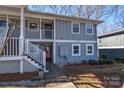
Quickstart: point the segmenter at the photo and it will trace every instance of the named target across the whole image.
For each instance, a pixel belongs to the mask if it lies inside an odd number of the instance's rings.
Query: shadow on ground
[[[84,88],[121,88],[123,87],[124,79],[124,64],[108,65],[91,65],[93,66],[89,65],[80,64],[76,64],[74,65],[68,65],[64,66],[64,72],[65,74],[68,78],[70,80],[77,86],[75,87]]]
[[[54,64],[48,64],[47,67],[48,65],[49,72],[45,74],[45,87],[58,87],[62,88],[60,87],[65,88],[73,88],[76,86],[69,80],[71,79],[68,79],[66,75],[64,73],[63,68],[61,68]]]

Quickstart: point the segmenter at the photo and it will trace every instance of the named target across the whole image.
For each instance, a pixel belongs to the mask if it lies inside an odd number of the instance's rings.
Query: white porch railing
[[[31,29],[25,28],[25,36],[26,38],[39,39],[53,39],[54,37],[54,30],[52,29]]]
[[[46,70],[46,52],[45,52],[41,50],[36,46],[27,40],[26,39],[25,43],[24,47],[25,45],[24,52],[25,54],[30,57],[38,63],[43,66],[44,70]]]
[[[18,56],[19,54],[19,38],[12,37],[12,39],[11,37],[5,46],[2,53],[2,56]]]

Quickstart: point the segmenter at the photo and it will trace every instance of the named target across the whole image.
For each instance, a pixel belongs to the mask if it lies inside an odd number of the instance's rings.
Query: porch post
[[[20,31],[19,44],[19,54],[21,58],[20,63],[20,72],[22,75],[23,71],[23,57],[22,57],[24,50],[24,8],[22,7],[20,11]]]
[[[24,47],[24,8],[21,8],[21,12],[20,16],[21,14],[20,19],[20,34],[19,41],[20,39],[19,45],[20,49],[19,47],[19,55],[22,56],[23,55]]]
[[[54,19],[54,34],[53,38],[54,36],[53,47],[53,62],[55,65],[56,61],[56,19]]]
[[[6,29],[8,26],[8,15],[6,15]]]
[[[20,64],[20,72],[22,75],[24,71],[23,70],[23,59],[21,57]]]
[[[40,40],[42,38],[42,34],[41,30],[42,32],[41,25],[41,17],[40,20],[40,27],[39,25],[40,31]]]

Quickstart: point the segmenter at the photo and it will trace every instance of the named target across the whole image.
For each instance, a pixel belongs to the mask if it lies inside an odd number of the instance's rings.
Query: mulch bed
[[[80,64],[68,64],[70,65],[65,65],[64,67],[64,71],[68,78],[73,82],[76,87],[81,88],[99,88],[103,87],[108,88],[119,88],[123,86],[124,80],[124,71],[121,69],[124,69],[124,64],[118,64],[114,65],[116,64],[108,65],[96,65]],[[115,80],[113,79],[119,79],[117,80],[113,81]],[[107,79],[111,78],[110,79],[110,80]]]
[[[18,73],[10,73],[4,74],[0,74],[0,81],[16,81],[23,80],[32,79],[30,78],[34,77],[38,75],[37,72],[27,72],[22,74]]]

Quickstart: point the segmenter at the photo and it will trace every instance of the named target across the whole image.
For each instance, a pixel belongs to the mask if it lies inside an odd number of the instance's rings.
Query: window
[[[86,34],[89,35],[93,35],[93,24],[86,24]]]
[[[93,55],[94,53],[94,45],[92,44],[86,44],[86,54],[89,55]]]
[[[80,44],[72,44],[72,56],[80,56],[80,52],[81,48],[80,49]]]
[[[80,34],[80,23],[73,22],[72,25],[72,33],[75,34]]]
[[[2,28],[6,27],[6,20],[0,20],[0,27],[4,27]]]
[[[28,28],[31,29],[36,29],[36,31],[39,27],[39,26],[38,22],[34,22],[30,21],[28,23]]]

